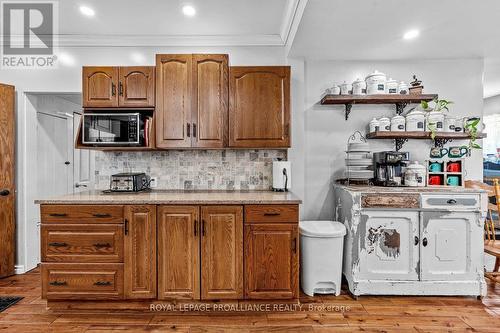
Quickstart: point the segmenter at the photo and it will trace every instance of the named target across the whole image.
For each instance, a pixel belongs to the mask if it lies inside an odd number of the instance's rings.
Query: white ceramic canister
[[[390,130],[393,131],[405,131],[406,126],[405,125],[405,119],[403,116],[397,115],[391,119],[391,125]]]
[[[379,131],[380,125],[380,121],[375,118],[374,118],[370,121],[369,126],[369,132],[372,133]]]
[[[353,95],[365,95],[366,93],[366,82],[358,78],[352,84],[352,91]]]
[[[406,116],[406,131],[425,131],[425,114],[423,111],[415,110],[411,112]]]
[[[425,187],[426,171],[426,166],[422,165],[415,161],[405,168],[404,175],[404,183],[406,186],[417,187]]]
[[[409,86],[404,81],[400,81],[398,85],[398,89],[397,89],[399,94],[408,94],[409,92]]]
[[[369,95],[378,94],[384,94],[385,92],[385,85],[387,80],[387,76],[383,73],[379,72],[376,69],[374,72],[367,76],[365,80],[366,82],[366,86],[367,92],[365,92]]]
[[[443,131],[446,132],[455,132],[456,125],[457,121],[457,118],[446,115],[444,121],[444,127]]]
[[[379,119],[379,131],[390,131],[391,126],[391,122],[389,118],[385,117]]]
[[[351,84],[344,82],[340,87],[340,94],[343,95],[348,95],[352,93],[352,84]]]
[[[341,87],[337,85],[333,85],[331,89],[330,87],[330,94],[335,95],[339,95],[341,90],[340,88]]]
[[[398,92],[398,82],[395,80],[391,78],[388,79],[386,83],[386,87],[385,92],[388,94],[397,94]]]
[[[433,111],[428,114],[427,119],[427,126],[431,126],[434,125],[435,129],[439,132],[444,130],[444,114],[440,111]]]

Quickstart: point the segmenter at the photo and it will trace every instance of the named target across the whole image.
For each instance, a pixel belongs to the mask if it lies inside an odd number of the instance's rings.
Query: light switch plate
[[[157,177],[151,177],[150,180],[150,188],[156,188],[158,185],[157,181]]]

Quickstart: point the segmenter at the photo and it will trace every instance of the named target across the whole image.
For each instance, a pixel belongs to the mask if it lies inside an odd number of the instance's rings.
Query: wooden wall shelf
[[[378,95],[325,95],[320,102],[321,105],[345,105],[345,118],[347,121],[353,104],[395,104],[397,114],[401,114],[406,106],[409,104],[414,104],[419,103],[422,101],[431,101],[438,98],[438,94],[424,94],[418,95],[410,94],[406,95],[392,94],[382,94]]]
[[[398,152],[406,142],[410,139],[421,139],[431,140],[431,132],[425,131],[407,131],[403,132],[391,131],[379,131],[366,134],[366,138],[371,139],[395,139],[396,149]],[[434,141],[436,146],[440,146],[441,147],[448,142],[450,142],[455,139],[460,140],[466,140],[471,138],[468,133],[460,132],[437,132]],[[486,133],[478,133],[477,138],[480,139],[486,138]]]

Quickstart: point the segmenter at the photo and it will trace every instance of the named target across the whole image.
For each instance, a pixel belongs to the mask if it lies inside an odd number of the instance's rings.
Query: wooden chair
[[[495,229],[495,224],[492,213],[494,210],[497,214],[497,218],[500,207],[500,185],[498,179],[494,179],[494,186],[489,185],[478,181],[465,181],[465,187],[486,190],[489,198],[496,197],[496,205],[489,202],[488,200],[488,214],[485,222],[484,245],[484,252],[489,254],[495,257],[495,265],[492,272],[485,272],[485,277],[486,277],[496,282],[500,282],[496,278],[500,276],[500,240],[496,240]]]

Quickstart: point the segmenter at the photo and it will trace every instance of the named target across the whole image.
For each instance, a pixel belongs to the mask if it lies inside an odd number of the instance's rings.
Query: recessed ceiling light
[[[193,6],[189,5],[185,5],[182,7],[182,11],[185,16],[187,16],[191,17],[195,15],[196,14],[196,10]]]
[[[85,6],[80,6],[80,11],[83,15],[91,17],[95,16],[95,12],[92,8]]]
[[[139,64],[144,64],[146,61],[144,55],[140,53],[136,52],[134,53],[132,53],[131,56],[132,61]]]
[[[416,29],[412,29],[412,30],[407,31],[403,36],[404,39],[408,40],[413,39],[419,36],[420,32],[420,31]]]

